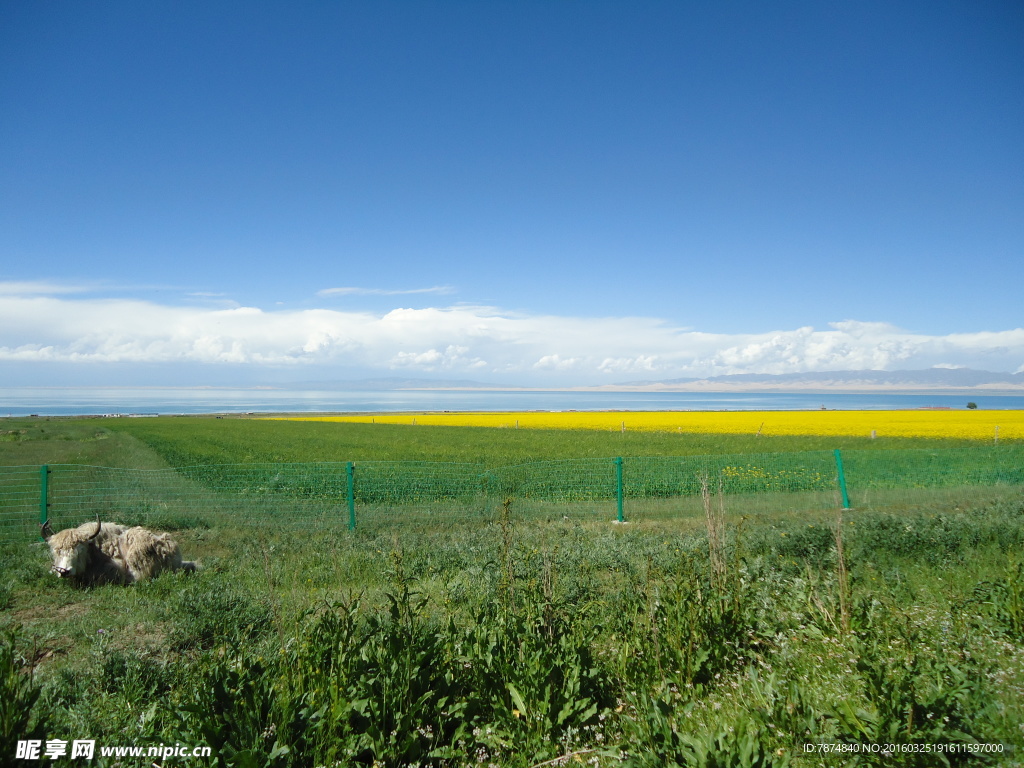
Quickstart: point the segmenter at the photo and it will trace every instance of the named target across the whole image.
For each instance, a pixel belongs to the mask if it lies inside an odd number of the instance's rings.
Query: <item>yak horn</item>
[[[100,532],[102,524],[101,525],[99,514],[97,514],[96,523],[97,527],[95,532],[87,539],[90,541],[98,536]]]
[[[48,520],[41,525],[41,535],[44,541],[48,541],[54,534],[54,532]]]

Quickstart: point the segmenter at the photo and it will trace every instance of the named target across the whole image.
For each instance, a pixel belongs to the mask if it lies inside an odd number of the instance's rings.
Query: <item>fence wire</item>
[[[55,529],[77,525],[96,516],[128,525],[141,524],[167,528],[261,522],[350,526],[353,520],[386,524],[418,515],[487,518],[510,498],[518,515],[544,514],[612,519],[622,509],[627,520],[658,519],[699,512],[704,488],[726,500],[730,510],[740,513],[837,509],[844,502],[834,451],[796,453],[575,459],[489,468],[477,463],[409,462],[328,462],[293,464],[206,465],[150,470],[70,465],[0,468],[0,540],[24,540],[38,535],[40,520],[48,518]],[[977,500],[980,488],[997,497],[1019,497],[1024,487],[1024,446],[1012,445],[935,450],[852,450],[841,453],[851,507],[876,509]]]
[[[7,538],[23,539],[38,532],[39,528],[41,497],[41,468],[37,466],[29,467],[22,466],[0,468],[0,540]]]
[[[995,501],[1008,498],[1020,499],[1024,489],[1024,445],[1006,446],[980,446],[963,449],[917,449],[880,451],[860,450],[843,451],[842,456],[849,482],[850,504],[854,509],[881,509],[928,505],[961,505],[981,502],[985,498]]]

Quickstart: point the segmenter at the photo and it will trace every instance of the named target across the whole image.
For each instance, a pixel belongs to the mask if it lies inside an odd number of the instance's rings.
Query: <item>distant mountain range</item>
[[[272,385],[278,389],[313,391],[379,391],[413,389],[519,389],[519,387],[508,387],[469,380],[445,380],[390,377],[353,380],[311,381]]]
[[[814,372],[783,374],[737,374],[698,378],[682,378],[654,381],[634,381],[603,385],[562,387],[520,387],[486,383],[470,380],[444,380],[394,377],[370,378],[357,380],[311,381],[273,386],[278,389],[332,391],[370,391],[416,389],[461,390],[521,390],[530,389],[592,391],[660,391],[705,392],[804,391],[871,392],[876,391],[931,392],[942,391],[992,393],[1018,393],[1024,391],[1024,374],[982,371],[965,368],[933,368],[921,370],[887,371],[871,370]]]
[[[864,391],[900,391],[975,390],[984,392],[1015,391],[1024,390],[1024,373],[1010,373],[983,371],[964,368],[933,368],[921,370],[886,371],[873,370],[812,372],[784,374],[738,374],[699,378],[625,382],[601,388],[664,391],[781,391],[785,390]]]

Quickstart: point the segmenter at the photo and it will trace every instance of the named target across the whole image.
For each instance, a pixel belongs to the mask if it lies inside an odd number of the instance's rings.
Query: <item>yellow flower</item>
[[[993,441],[997,435],[999,439],[1024,439],[1024,411],[1020,410],[920,410],[821,411],[633,412],[626,413],[602,412],[445,413],[416,414],[416,424],[421,425],[496,427],[517,421],[522,429],[580,429],[619,431],[624,419],[630,431],[737,434],[855,436],[956,438]],[[409,414],[375,414],[363,416],[331,416],[297,417],[290,420],[313,421],[409,424]],[[741,471],[730,466],[729,473]]]

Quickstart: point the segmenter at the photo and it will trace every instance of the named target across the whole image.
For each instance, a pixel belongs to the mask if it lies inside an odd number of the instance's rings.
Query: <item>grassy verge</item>
[[[711,537],[704,519],[621,526],[560,520],[516,524],[514,500],[507,512],[484,524],[436,524],[423,520],[342,535],[323,529],[186,528],[177,532],[186,553],[204,562],[200,574],[167,576],[132,588],[74,589],[47,574],[46,552],[39,546],[6,546],[0,629],[0,701],[23,703],[5,723],[3,750],[35,731],[51,738],[96,738],[100,743],[211,744],[219,765],[534,765],[570,754],[594,765],[940,765],[935,753],[816,755],[804,752],[804,743],[999,744],[990,764],[1012,764],[1024,746],[1024,580],[1018,555],[1024,542],[1024,514],[1019,504],[1000,503],[949,513],[849,514],[842,520],[842,569],[833,519],[740,519],[726,508]],[[985,764],[983,757],[946,753],[949,764]]]

